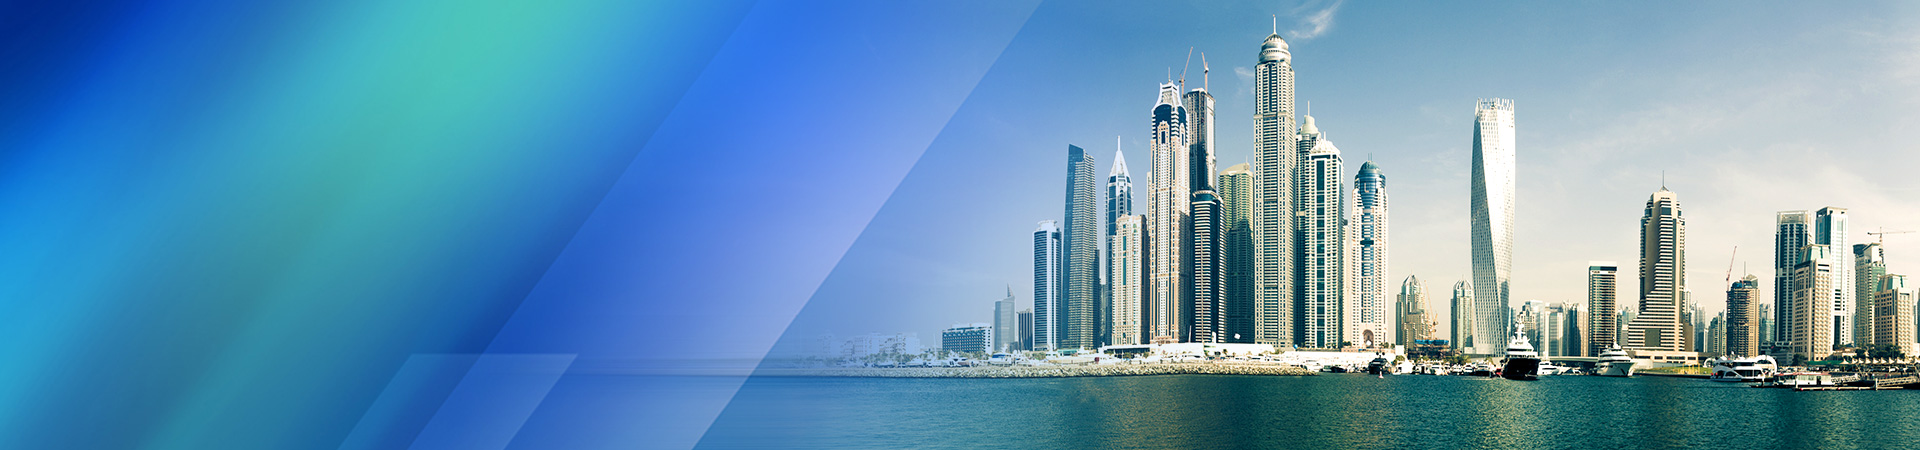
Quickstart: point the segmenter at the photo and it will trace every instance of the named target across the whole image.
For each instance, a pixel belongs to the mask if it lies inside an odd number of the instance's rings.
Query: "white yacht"
[[[1595,375],[1621,377],[1633,377],[1636,363],[1622,348],[1615,344],[1600,354],[1596,363],[1593,373]]]
[[[1540,359],[1521,330],[1517,328],[1513,338],[1506,350],[1506,362],[1501,371],[1501,377],[1512,380],[1537,380]]]
[[[1714,381],[1733,382],[1758,382],[1767,380],[1778,371],[1778,365],[1774,359],[1766,355],[1745,358],[1721,357],[1710,361],[1712,370],[1710,379]]]

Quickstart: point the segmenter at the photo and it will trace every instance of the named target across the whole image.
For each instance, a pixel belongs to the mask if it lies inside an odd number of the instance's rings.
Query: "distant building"
[[[1878,243],[1853,244],[1853,298],[1855,302],[1853,326],[1855,332],[1853,339],[1856,346],[1868,349],[1877,343],[1876,321],[1874,317],[1879,283],[1887,271],[1883,247]]]
[[[1009,285],[1006,297],[995,302],[994,311],[994,321],[993,325],[995,330],[994,341],[996,345],[996,350],[1013,350],[1012,346],[1018,344],[1021,339],[1015,335],[1019,330],[1018,319],[1018,311],[1015,297]]]
[[[1619,343],[1617,331],[1618,327],[1616,313],[1619,309],[1617,305],[1617,278],[1618,264],[1612,261],[1589,261],[1587,281],[1588,293],[1587,302],[1591,320],[1588,326],[1587,354],[1596,356],[1615,344]]]
[[[1908,286],[1907,276],[1892,274],[1886,274],[1879,277],[1875,294],[1874,330],[1875,342],[1892,345],[1902,354],[1909,357],[1920,356],[1916,354],[1916,292]]]
[[[1254,238],[1253,221],[1256,213],[1253,176],[1248,164],[1242,163],[1230,167],[1218,174],[1218,191],[1222,207],[1222,227],[1225,247],[1223,271],[1225,283],[1225,302],[1229,342],[1242,343],[1253,343],[1256,337],[1257,297],[1256,281],[1257,257]]]
[[[1452,318],[1450,325],[1451,345],[1464,353],[1471,353],[1474,343],[1476,318],[1474,289],[1471,281],[1459,281],[1454,284],[1450,301],[1451,314]]]
[[[1414,276],[1408,276],[1402,283],[1396,299],[1396,335],[1393,341],[1405,345],[1420,340],[1432,340],[1434,325],[1429,313],[1429,294],[1425,283]]]
[[[1312,116],[1306,116],[1297,141],[1300,164],[1297,169],[1295,242],[1299,243],[1296,258],[1296,345],[1301,348],[1338,349],[1346,339],[1343,288],[1345,266],[1342,261],[1345,230],[1343,212],[1343,165],[1340,152],[1318,129]]]
[[[1835,254],[1828,245],[1812,244],[1802,248],[1800,260],[1794,267],[1792,285],[1795,290],[1791,297],[1793,309],[1791,315],[1793,323],[1789,328],[1793,334],[1788,337],[1793,353],[1806,360],[1817,360],[1830,354],[1834,348],[1834,324],[1832,302],[1835,291],[1842,291],[1839,275],[1840,269],[1839,260],[1847,259]]]
[[[1516,160],[1515,111],[1512,99],[1480,99],[1476,104],[1471,164],[1470,233],[1472,256],[1472,280],[1475,293],[1473,354],[1498,354],[1504,349],[1506,338],[1500,335],[1508,329],[1501,323],[1509,316],[1503,312],[1509,305],[1515,213]]]
[[[1116,231],[1110,242],[1109,269],[1110,294],[1112,298],[1112,345],[1137,345],[1146,343],[1143,288],[1145,267],[1142,261],[1143,249],[1143,217],[1136,215],[1123,215],[1118,217]]]
[[[1389,235],[1387,178],[1373,161],[1366,161],[1359,170],[1350,192],[1351,210],[1347,224],[1345,265],[1347,271],[1345,308],[1347,340],[1359,344],[1363,342],[1377,344],[1392,342],[1390,326],[1399,321],[1390,319],[1388,311],[1388,290],[1384,283],[1388,282]]]
[[[1054,220],[1041,221],[1039,227],[1033,234],[1034,250],[1034,326],[1032,348],[1036,350],[1052,350],[1057,349],[1061,338],[1062,290],[1061,261],[1062,255],[1061,234]]]
[[[1760,331],[1763,327],[1759,319],[1764,316],[1763,306],[1756,297],[1759,291],[1758,278],[1750,274],[1732,284],[1727,293],[1726,322],[1723,354],[1742,356],[1755,356],[1760,354]]]
[[[970,324],[956,324],[942,332],[942,350],[950,352],[973,353],[993,353],[994,345],[993,335],[995,330],[991,324],[983,323],[974,323]]]
[[[915,333],[869,333],[840,339],[830,335],[820,336],[820,356],[838,359],[859,359],[875,355],[910,355],[919,354],[922,350],[921,344]]]
[[[1727,354],[1727,346],[1725,318],[1725,312],[1716,316],[1711,319],[1707,329],[1707,337],[1703,356],[1715,356]]]
[[[1020,340],[1013,348],[1020,350],[1027,351],[1033,350],[1035,315],[1031,309],[1026,309],[1018,312],[1017,322],[1019,325],[1019,330],[1017,334]]]
[[[1683,315],[1687,306],[1679,294],[1685,290],[1685,221],[1676,195],[1663,187],[1649,198],[1641,223],[1640,305],[1634,321],[1629,324],[1625,347],[1644,350],[1692,352],[1690,323]]]

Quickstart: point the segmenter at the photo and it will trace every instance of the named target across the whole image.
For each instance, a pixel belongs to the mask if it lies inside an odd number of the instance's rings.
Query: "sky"
[[[1907,175],[1916,170],[1920,88],[1920,10],[1903,4],[1867,3],[1814,9],[1786,3],[1503,5],[1338,2],[1170,3],[1047,2],[1038,7],[848,250],[789,329],[788,338],[826,333],[914,332],[930,343],[951,323],[991,322],[992,303],[1011,289],[1023,309],[1032,307],[1031,234],[1038,221],[1062,219],[1066,145],[1087,147],[1104,179],[1118,138],[1141,196],[1146,180],[1149,112],[1159,83],[1185,72],[1188,86],[1205,85],[1218,97],[1216,134],[1219,169],[1251,159],[1251,72],[1261,40],[1276,28],[1291,43],[1299,110],[1312,112],[1320,128],[1343,152],[1349,174],[1370,158],[1384,170],[1391,203],[1390,286],[1413,274],[1428,283],[1432,308],[1446,312],[1451,284],[1470,277],[1468,197],[1473,110],[1477,98],[1505,97],[1516,102],[1518,175],[1512,301],[1585,301],[1588,261],[1616,261],[1622,266],[1620,306],[1637,305],[1638,222],[1649,194],[1664,186],[1678,194],[1687,220],[1687,286],[1709,315],[1724,310],[1725,279],[1751,273],[1770,279],[1774,212],[1835,206],[1850,208],[1854,243],[1866,242],[1865,230],[1920,230],[1920,184]],[[1890,270],[1907,274],[1920,233],[1887,237]]]

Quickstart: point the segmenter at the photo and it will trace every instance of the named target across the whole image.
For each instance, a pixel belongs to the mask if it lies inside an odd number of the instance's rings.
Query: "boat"
[[[1562,373],[1562,367],[1556,365],[1549,361],[1542,361],[1537,368],[1537,374],[1540,376],[1556,375]]]
[[[1391,371],[1390,361],[1383,356],[1381,356],[1372,360],[1367,366],[1367,373],[1376,375],[1380,375],[1384,371]]]
[[[1500,373],[1503,378],[1514,380],[1536,380],[1540,361],[1538,355],[1520,329],[1516,329],[1513,340],[1508,345],[1505,353],[1506,361]]]
[[[1766,384],[1755,386],[1758,387],[1774,387],[1785,388],[1837,386],[1858,380],[1858,376],[1838,376],[1824,372],[1791,372],[1775,374]]]
[[[1636,361],[1631,358],[1628,353],[1616,344],[1611,346],[1600,354],[1593,370],[1592,375],[1619,377],[1632,377],[1636,368]]]
[[[1778,370],[1778,365],[1774,359],[1766,355],[1744,358],[1722,357],[1710,361],[1712,370],[1710,377],[1711,381],[1732,382],[1759,382],[1764,381],[1773,376]]]
[[[1002,366],[1011,365],[1015,363],[1013,355],[1008,353],[993,353],[988,361],[988,364],[998,366]]]

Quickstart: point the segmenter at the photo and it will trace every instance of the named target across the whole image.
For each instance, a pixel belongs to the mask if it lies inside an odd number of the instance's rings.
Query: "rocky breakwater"
[[[1121,376],[1188,375],[1307,376],[1316,374],[1304,369],[1290,366],[1263,364],[1240,364],[1180,363],[1176,364],[1143,364],[1000,366],[945,368],[807,368],[765,369],[755,372],[756,376],[835,377],[912,378],[1043,378]]]

